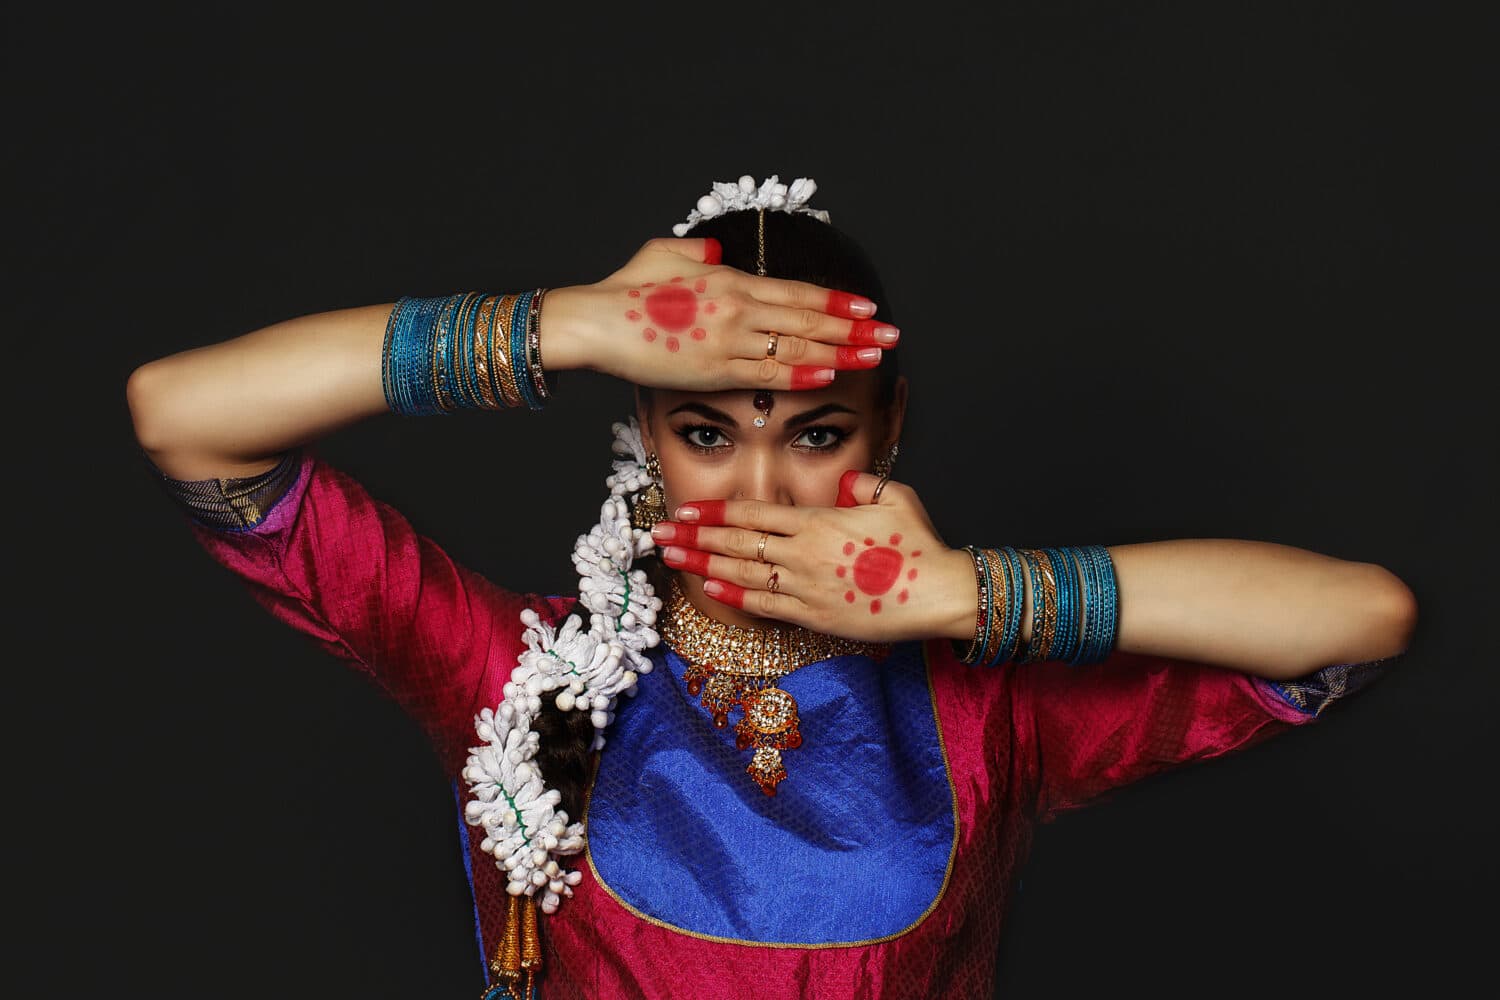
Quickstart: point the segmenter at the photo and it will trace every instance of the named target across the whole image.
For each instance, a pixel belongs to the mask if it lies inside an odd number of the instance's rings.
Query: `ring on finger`
[[[765,562],[765,548],[770,534],[764,532],[757,545],[757,561]]]
[[[770,592],[775,593],[779,591],[780,582],[779,579],[779,571],[773,570],[769,575],[766,586]]]
[[[872,503],[878,503],[882,491],[890,479],[889,475],[884,475],[878,482],[873,492],[872,499]]]
[[[772,332],[769,336],[766,349],[766,355],[768,358],[776,356],[778,343],[778,339],[780,334],[776,332]]]

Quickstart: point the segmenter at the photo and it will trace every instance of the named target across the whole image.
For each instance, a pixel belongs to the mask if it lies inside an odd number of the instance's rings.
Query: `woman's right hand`
[[[644,386],[687,391],[714,391],[730,389],[814,389],[828,385],[835,371],[876,368],[883,348],[894,346],[900,331],[873,318],[875,304],[864,298],[802,282],[756,276],[719,264],[719,243],[712,238],[662,239],[649,240],[621,269],[596,284],[553,289],[546,294],[541,314],[541,350],[544,369],[589,368]],[[772,332],[777,333],[775,357],[767,356]]]

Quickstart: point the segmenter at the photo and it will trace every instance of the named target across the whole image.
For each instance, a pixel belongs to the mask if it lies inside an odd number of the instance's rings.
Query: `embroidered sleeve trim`
[[[295,482],[300,469],[301,449],[294,448],[286,452],[275,467],[255,476],[184,481],[169,477],[153,463],[142,449],[140,455],[158,479],[168,496],[196,522],[214,530],[232,532],[251,530],[260,524]]]
[[[1354,693],[1380,677],[1400,655],[1375,660],[1327,666],[1304,677],[1283,681],[1273,681],[1268,684],[1283,700],[1303,714],[1318,716],[1337,701]]]

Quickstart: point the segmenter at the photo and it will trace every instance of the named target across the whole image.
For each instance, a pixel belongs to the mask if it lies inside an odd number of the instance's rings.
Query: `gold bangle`
[[[496,314],[495,327],[499,337],[493,339],[491,360],[496,372],[501,398],[507,408],[515,408],[523,405],[523,399],[517,386],[511,354],[509,333],[519,295],[508,294],[501,297],[501,302]]]
[[[1043,587],[1043,598],[1044,616],[1042,634],[1042,641],[1037,653],[1037,662],[1044,662],[1050,659],[1051,649],[1056,636],[1059,614],[1057,599],[1057,570],[1052,561],[1050,554],[1041,550],[1036,551],[1041,568]]]
[[[967,648],[960,656],[960,662],[972,665],[977,661],[990,617],[990,610],[988,606],[991,591],[985,585],[984,579],[987,563],[981,564],[983,557],[980,549],[974,546],[964,546],[964,550],[970,556],[975,574],[978,594],[976,613],[975,633]]]
[[[548,289],[539,287],[531,299],[527,325],[527,336],[526,340],[527,358],[537,399],[544,404],[550,397],[550,392],[546,384],[542,363],[540,341],[540,320],[543,300]]]
[[[489,410],[495,410],[500,408],[489,369],[490,344],[492,335],[492,325],[497,301],[495,296],[486,294],[479,304],[475,322],[474,353],[474,369],[476,376],[478,397],[482,408]]]
[[[1031,631],[1023,653],[1017,662],[1026,664],[1040,662],[1045,659],[1055,631],[1056,617],[1056,584],[1051,572],[1051,562],[1042,550],[1024,549],[1022,553],[1027,567],[1027,574],[1031,581]]]
[[[998,663],[1005,662],[998,658],[1002,652],[1001,645],[1004,635],[1014,582],[1010,578],[1009,565],[998,550],[987,549],[986,554],[991,566],[992,587],[997,593],[997,599],[993,601],[989,625],[991,657]]]

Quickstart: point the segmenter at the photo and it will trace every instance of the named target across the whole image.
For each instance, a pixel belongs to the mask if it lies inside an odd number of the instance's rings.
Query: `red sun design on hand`
[[[664,345],[669,352],[681,350],[683,333],[698,341],[706,339],[707,332],[703,327],[694,325],[700,311],[709,314],[716,310],[713,301],[700,301],[708,286],[707,278],[697,278],[689,288],[684,277],[678,275],[665,285],[649,282],[627,292],[627,297],[635,300],[625,314],[626,319],[634,323],[644,322],[641,335],[648,342],[655,342],[659,336],[664,336]]]
[[[921,555],[921,550],[914,550],[906,557],[899,549],[902,536],[898,533],[889,535],[888,546],[877,546],[874,538],[864,537],[862,548],[852,541],[846,542],[841,550],[845,556],[855,556],[852,566],[841,564],[836,568],[837,577],[848,580],[851,576],[855,588],[872,598],[868,608],[872,614],[880,613],[882,606],[880,596],[889,592],[902,580],[913,581],[917,578],[918,569],[906,565],[908,558],[913,560]],[[910,591],[902,586],[896,597],[898,603],[904,603],[909,599]],[[853,588],[844,593],[845,602],[854,603],[858,596]]]

